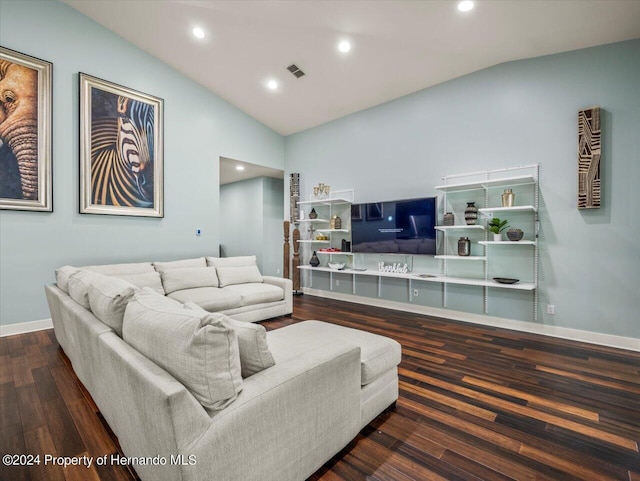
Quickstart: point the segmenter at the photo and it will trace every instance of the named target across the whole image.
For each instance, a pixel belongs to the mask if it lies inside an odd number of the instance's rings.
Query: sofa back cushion
[[[263,279],[258,267],[254,265],[255,266],[229,267],[217,267],[216,269],[219,280],[220,287],[223,287],[233,285],[251,283],[262,283]]]
[[[215,315],[199,313],[185,308],[180,303],[159,295],[148,287],[135,294],[126,307],[123,328],[123,339],[137,350],[167,371],[185,386],[204,407],[215,411],[223,409],[234,400],[242,389],[242,382],[238,342],[234,331],[223,324],[221,319]]]
[[[69,293],[68,288],[69,279],[71,275],[78,271],[77,267],[67,265],[60,268],[56,269],[55,273],[57,286],[62,290],[67,293]]]
[[[257,265],[256,255],[250,256],[239,256],[222,258],[216,257],[206,257],[207,265],[215,267],[236,267],[253,266]]]
[[[91,310],[96,317],[111,328],[122,338],[122,328],[125,308],[137,289],[134,285],[117,277],[107,276],[96,274],[92,281],[88,287],[88,298]]]
[[[112,276],[126,281],[141,289],[147,287],[152,289],[162,295],[165,294],[162,283],[160,273],[155,271],[151,272],[134,274],[120,274],[116,276]]]
[[[207,263],[204,257],[172,261],[162,262],[154,262],[153,265],[156,271],[161,272],[168,270],[174,269],[196,267],[206,267]]]
[[[186,289],[202,287],[218,287],[219,284],[216,269],[211,267],[188,267],[184,268],[178,268],[165,270],[160,273],[165,294],[169,294],[176,291]]]
[[[238,321],[223,314],[214,314],[221,319],[224,325],[234,330],[238,339],[241,367],[241,373],[243,378],[249,377],[276,364],[270,351],[267,343],[266,330],[262,325],[244,321]],[[189,302],[184,305],[184,307],[203,314],[207,314],[207,312],[195,303]]]
[[[150,273],[154,271],[153,265],[149,262],[143,262],[141,263],[128,263],[118,264],[94,265],[81,267],[81,269],[88,271],[110,276],[115,275]]]

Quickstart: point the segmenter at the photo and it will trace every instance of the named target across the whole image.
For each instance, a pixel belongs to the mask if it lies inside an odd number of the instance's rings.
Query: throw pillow
[[[262,325],[253,323],[235,320],[223,314],[212,314],[219,317],[225,325],[235,331],[238,341],[240,356],[242,378],[246,378],[263,370],[275,365],[275,361],[268,347],[266,333],[266,329]],[[184,307],[203,314],[207,314],[207,312],[195,303],[187,302]]]
[[[70,276],[77,272],[79,268],[67,265],[55,270],[56,282],[57,286],[62,290],[68,294],[68,285]]]
[[[134,285],[124,280],[114,277],[110,277],[98,275],[88,286],[88,298],[91,310],[95,316],[111,328],[122,338],[122,328],[125,308],[137,289]]]
[[[216,269],[211,267],[190,267],[188,268],[178,268],[166,270],[161,272],[161,277],[164,290],[167,295],[176,291],[186,289],[202,287],[218,287],[219,284]]]
[[[230,285],[250,283],[262,283],[263,279],[257,265],[248,266],[236,267],[216,267],[220,287],[224,287]]]
[[[150,289],[146,288],[135,294],[127,306],[125,312],[123,328],[123,339],[138,351],[163,368],[184,385],[205,408],[216,411],[221,410],[235,400],[242,388],[242,382],[238,342],[234,331],[223,324],[220,319],[212,315],[199,313],[183,308],[182,304],[157,294]]]
[[[100,276],[105,277],[100,274],[80,269],[69,277],[68,286],[68,292],[71,298],[86,309],[91,311],[88,295],[89,286],[93,281],[95,279]]]

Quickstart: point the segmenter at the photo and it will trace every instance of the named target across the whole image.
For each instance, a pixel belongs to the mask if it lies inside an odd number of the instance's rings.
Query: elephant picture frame
[[[80,72],[80,213],[128,216],[164,217],[163,177],[163,99]]]
[[[0,46],[0,89],[2,93],[0,111],[0,209],[11,210],[52,212],[52,63]]]

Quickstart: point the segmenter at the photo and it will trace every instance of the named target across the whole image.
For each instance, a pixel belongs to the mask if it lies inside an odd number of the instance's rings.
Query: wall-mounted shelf
[[[480,213],[502,213],[519,211],[530,212],[536,212],[537,208],[532,205],[522,205],[524,206],[502,207],[497,207],[479,208],[478,211]]]
[[[339,232],[346,233],[351,232],[347,229],[316,229],[317,232],[328,232],[332,233]]]
[[[512,246],[519,245],[533,246],[537,245],[537,242],[528,240],[521,240],[519,241],[479,241],[478,244],[483,245],[514,245]]]
[[[316,254],[319,255],[336,255],[353,256],[354,254],[350,252],[334,251],[330,252],[322,251],[316,251]]]
[[[434,256],[437,259],[458,260],[477,261],[484,261],[488,260],[486,256],[469,256],[449,255],[438,255]]]
[[[327,199],[322,199],[303,201],[298,201],[298,205],[317,206],[324,205],[328,205],[326,206],[345,204],[350,204],[354,201],[343,198],[329,198]]]
[[[532,175],[525,175],[521,176],[515,176],[492,179],[488,179],[479,181],[463,182],[458,183],[456,182],[450,184],[446,183],[444,185],[436,186],[435,189],[444,192],[454,192],[493,188],[508,187],[529,184],[533,184],[537,182],[537,178]],[[445,177],[445,181],[455,177],[468,177],[476,175],[481,176],[489,176],[494,173],[506,171],[502,169],[498,171],[489,171],[481,173],[472,174],[465,174],[457,176],[449,176]]]
[[[440,226],[435,226],[435,229],[440,231],[461,230],[477,230],[484,231],[485,227],[482,225],[458,225],[448,226],[438,225]]]
[[[300,240],[297,242],[302,243],[306,243],[310,244],[314,243],[319,244],[330,244],[330,241],[328,240]]]
[[[327,219],[321,219],[315,218],[317,219],[299,219],[299,221],[297,222],[303,223],[307,222],[308,223],[327,223],[331,222]]]

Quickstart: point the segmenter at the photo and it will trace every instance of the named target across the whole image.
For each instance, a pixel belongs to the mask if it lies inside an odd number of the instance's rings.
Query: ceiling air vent
[[[288,72],[289,71],[297,78],[299,78],[305,75],[305,74],[299,67],[294,64],[291,65],[287,67]]]

